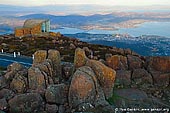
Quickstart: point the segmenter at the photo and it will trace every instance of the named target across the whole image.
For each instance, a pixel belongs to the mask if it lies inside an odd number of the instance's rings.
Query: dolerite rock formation
[[[96,57],[87,57],[86,54],[92,51],[86,47],[82,48],[84,49],[78,48],[75,50],[74,63],[66,62],[61,62],[60,53],[56,50],[40,50],[35,52],[34,57],[33,63],[31,67],[27,68],[18,63],[14,63],[8,66],[5,74],[0,77],[0,112],[5,113],[72,113],[76,112],[109,113],[114,113],[115,111],[121,109],[114,109],[119,107],[126,108],[155,108],[159,107],[164,108],[170,108],[170,95],[169,97],[170,89],[170,57],[143,57],[138,55],[127,49],[126,51],[120,49],[120,54],[108,53],[105,59],[98,60],[94,60]]]

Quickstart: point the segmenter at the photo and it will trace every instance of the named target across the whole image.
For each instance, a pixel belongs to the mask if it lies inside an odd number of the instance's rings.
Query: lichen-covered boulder
[[[114,84],[115,79],[116,75],[116,72],[112,69],[106,66],[102,63],[98,61],[92,60],[88,60],[86,63],[87,66],[91,67],[94,72],[95,72],[96,76],[97,80],[98,78],[99,83],[101,86],[104,92],[105,96],[107,99],[112,96]]]
[[[36,51],[34,54],[33,64],[41,63],[44,62],[47,57],[47,51],[43,50],[38,50],[40,51]]]
[[[39,113],[44,110],[44,103],[42,97],[41,98],[40,94],[36,93],[28,93],[24,94],[16,95],[14,98],[10,99],[8,103],[9,103],[10,111],[10,113]]]
[[[117,55],[113,55],[113,56],[106,58],[106,64],[110,67],[115,70],[124,70],[128,69],[127,58],[125,56]]]
[[[17,73],[10,84],[10,88],[16,92],[19,93],[24,93],[27,89],[28,84],[27,80],[28,82],[27,78],[22,75],[21,75]]]
[[[54,71],[54,76],[61,76],[61,60],[59,51],[55,50],[48,50],[48,60],[49,58],[52,62]]]
[[[8,100],[10,99],[15,95],[13,91],[8,89],[1,89],[0,92],[0,99],[4,98]]]
[[[83,49],[78,48],[75,50],[74,63],[75,68],[78,68],[85,65],[88,58],[86,57],[85,52]]]
[[[131,55],[127,55],[128,62],[129,68],[130,69],[137,69],[142,68],[143,64],[143,62],[139,57]]]
[[[98,91],[97,80],[93,71],[90,67],[84,66],[79,68],[78,68],[76,72],[73,75],[71,83],[69,90],[69,93],[68,97],[69,101],[69,105],[74,108],[75,108],[79,105],[83,103],[88,103],[93,104],[98,94],[97,95]]]
[[[153,85],[153,80],[151,74],[150,74],[144,69],[134,69],[132,75],[132,77],[131,77],[133,81],[134,81],[136,85],[140,85],[142,87],[144,84],[145,88],[149,86]]]
[[[20,64],[15,62],[16,63],[13,63],[7,67],[7,72],[4,76],[7,81],[9,81],[13,79],[16,73],[17,73],[22,70],[25,70],[25,67],[24,66]]]
[[[159,71],[163,72],[168,73],[170,72],[170,57],[150,57],[147,59],[148,65],[148,70],[152,70]]]
[[[38,92],[42,92],[43,94],[44,90],[45,88],[46,90],[46,86],[45,75],[44,77],[45,73],[41,71],[39,70],[41,69],[34,67],[30,67],[32,68],[29,68],[28,72],[28,76],[29,88],[32,90],[37,90]]]
[[[63,103],[67,102],[68,90],[68,86],[64,84],[58,84],[54,85],[50,85],[47,89],[45,93],[45,97],[47,102],[49,103],[60,104],[65,104]]]
[[[151,71],[153,78],[154,86],[165,88],[165,87],[169,86],[170,82],[170,73],[163,73],[156,71]]]
[[[56,104],[46,104],[46,109],[45,109],[47,113],[57,113],[59,108],[58,107]]]
[[[125,87],[130,85],[131,83],[131,71],[121,70],[117,70],[116,73],[116,81],[119,83],[117,84],[122,86],[123,85]]]

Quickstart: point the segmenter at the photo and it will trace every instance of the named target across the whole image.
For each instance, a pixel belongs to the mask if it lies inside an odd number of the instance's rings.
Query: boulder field
[[[144,109],[157,108],[165,108],[164,111],[169,109],[170,107],[170,57],[143,57],[136,55],[130,54],[124,55],[118,55],[106,54],[105,59],[101,60],[94,60],[92,57],[91,59],[87,57],[84,49],[78,48],[75,50],[74,63],[65,62],[61,62],[60,52],[56,50],[39,50],[34,53],[34,58],[32,66],[28,68],[23,66],[18,63],[14,63],[8,66],[6,73],[0,76],[0,113],[78,113],[82,112],[97,113],[113,113],[117,111],[121,113],[123,108],[138,108],[137,112],[144,108]]]

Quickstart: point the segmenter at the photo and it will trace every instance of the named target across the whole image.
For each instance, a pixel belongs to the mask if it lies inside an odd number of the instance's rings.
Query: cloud
[[[151,5],[170,5],[170,0],[1,0],[0,3],[1,4],[17,5],[28,6],[35,6],[46,5],[50,5],[67,4],[88,4],[105,5],[125,5],[132,6]]]

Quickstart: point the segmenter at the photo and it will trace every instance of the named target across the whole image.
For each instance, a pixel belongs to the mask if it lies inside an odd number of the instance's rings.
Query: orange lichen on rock
[[[102,63],[98,61],[92,60],[88,60],[86,64],[88,66],[92,68],[96,75],[98,80],[99,80],[99,82],[101,86],[102,87],[106,98],[108,98],[112,96],[114,83],[116,75],[116,72],[112,69],[106,66]]]

